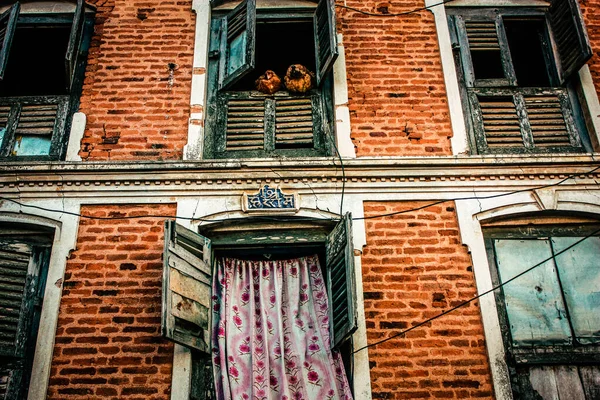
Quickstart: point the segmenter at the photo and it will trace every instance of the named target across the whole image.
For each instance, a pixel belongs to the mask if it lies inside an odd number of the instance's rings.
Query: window
[[[192,386],[197,399],[214,399],[214,390],[211,354],[217,338],[211,338],[212,324],[212,311],[216,304],[213,282],[215,267],[211,262],[214,252],[220,254],[233,254],[238,258],[251,259],[257,255],[263,257],[266,252],[271,257],[280,254],[284,257],[314,253],[320,254],[327,290],[330,347],[341,353],[348,378],[352,367],[350,357],[350,337],[356,328],[356,314],[353,255],[351,232],[351,218],[349,214],[333,228],[309,223],[294,225],[295,229],[252,229],[250,224],[245,232],[239,230],[239,220],[234,228],[213,231],[214,242],[171,221],[166,222],[163,291],[163,335],[193,350],[197,353]]]
[[[572,81],[581,67],[591,56],[591,50],[582,19],[577,0],[553,0],[549,8],[468,8],[460,7],[448,8],[450,27],[457,64],[462,83],[463,103],[471,132],[472,147],[478,154],[499,153],[581,152],[591,150],[582,112]]]
[[[332,0],[322,0],[317,4],[303,0],[291,2],[292,7],[263,9],[257,9],[255,0],[244,0],[232,10],[222,10],[223,6],[214,8],[209,48],[207,112],[205,147],[205,157],[210,158],[302,156],[328,155],[332,152],[334,115],[333,111],[331,70],[337,55],[334,6]],[[285,87],[271,95],[256,91],[254,81],[268,70],[272,70],[283,80],[286,71],[291,64],[300,64],[315,72],[314,88],[305,94],[290,93]]]
[[[600,270],[597,265],[600,252],[600,236],[592,236],[575,245],[579,241],[598,229],[598,225],[580,224],[576,226],[530,226],[519,228],[491,228],[485,232],[488,255],[495,285],[504,283],[518,274],[548,259],[548,261],[503,286],[501,291],[496,291],[496,301],[499,313],[514,397],[521,399],[550,399],[563,398],[588,400],[597,399],[600,392],[600,383],[597,378],[600,373],[600,296]]]
[[[56,160],[64,157],[71,123],[71,117],[78,107],[87,53],[93,27],[92,13],[87,11],[82,0],[78,0],[77,4],[53,3],[17,2],[9,7],[0,8],[0,158],[11,159],[23,159]]]
[[[0,298],[0,398],[6,400],[26,399],[27,395],[42,304],[51,246],[50,235],[34,229],[17,229],[13,226],[2,226],[0,232],[0,280],[1,289]]]

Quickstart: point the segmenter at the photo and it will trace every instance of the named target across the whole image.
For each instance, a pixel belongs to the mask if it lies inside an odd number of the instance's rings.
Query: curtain
[[[224,258],[219,260],[213,288],[213,361],[217,399],[251,400],[351,400],[352,396],[339,353],[332,354],[329,339],[329,316],[327,292],[317,255],[287,260],[269,260],[259,261]]]

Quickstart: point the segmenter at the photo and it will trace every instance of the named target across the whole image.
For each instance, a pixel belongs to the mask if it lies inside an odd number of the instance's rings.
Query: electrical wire
[[[575,242],[569,246],[553,255],[530,267],[511,278],[500,284],[495,286],[490,289],[479,294],[453,307],[425,320],[418,323],[409,328],[382,340],[369,344],[353,351],[353,355],[368,348],[376,346],[403,335],[422,326],[469,304],[478,299],[499,289],[518,278],[562,254],[591,237],[598,235],[600,233],[600,229],[597,230]]]
[[[346,9],[363,14],[368,16],[385,17],[394,17],[407,15],[423,11],[432,9],[434,7],[446,4],[457,0],[445,0],[438,3],[428,6],[419,8],[404,12],[396,13],[376,13],[364,11],[356,8],[344,5],[338,4],[335,5],[336,7]]]
[[[578,175],[588,175],[600,169],[600,165],[587,172],[575,173],[569,175],[565,178],[555,183],[537,186],[532,188],[521,189],[509,192],[485,196],[469,196],[440,200],[417,207],[401,211],[364,217],[353,217],[352,220],[363,220],[381,218],[418,211],[426,208],[445,203],[462,200],[478,200],[496,198],[508,196],[515,194],[537,190],[557,186]],[[11,198],[0,196],[0,200],[11,202],[22,207],[37,209],[43,211],[75,216],[88,219],[107,220],[121,220],[151,218],[176,219],[205,222],[222,222],[235,220],[231,218],[213,219],[156,214],[137,215],[127,216],[106,216],[108,217],[86,215],[80,213],[27,204]],[[281,217],[260,216],[256,218],[265,220],[282,221]],[[298,217],[290,217],[289,220],[298,220]],[[324,220],[339,220],[339,218],[334,219],[322,218]],[[345,173],[343,169],[343,180],[345,183]],[[345,189],[345,184],[342,187],[342,196]]]

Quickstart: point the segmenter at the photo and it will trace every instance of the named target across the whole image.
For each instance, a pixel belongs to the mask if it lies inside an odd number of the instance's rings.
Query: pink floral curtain
[[[219,260],[214,284],[213,311],[213,358],[217,399],[252,400],[319,400],[332,399],[351,400],[352,397],[340,355],[331,353],[329,341],[329,325],[327,293],[317,255],[288,260],[274,260],[256,261],[225,258]]]

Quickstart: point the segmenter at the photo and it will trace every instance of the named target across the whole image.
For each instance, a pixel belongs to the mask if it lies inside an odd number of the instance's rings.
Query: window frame
[[[12,43],[12,36],[17,33],[18,26],[43,25],[70,26],[71,30],[65,57],[65,65],[66,89],[64,94],[36,96],[20,96],[0,97],[0,107],[10,107],[11,110],[6,122],[7,126],[0,147],[0,160],[7,161],[44,161],[63,160],[66,154],[73,114],[78,111],[87,60],[88,51],[94,27],[95,8],[86,4],[81,0],[76,0],[74,12],[45,12],[37,10],[18,9],[14,12],[14,5],[9,10],[15,15],[13,31],[7,44]],[[48,105],[57,104],[57,109],[51,136],[48,154],[40,155],[13,155],[14,146],[18,133],[16,129],[18,124],[17,117],[23,105],[29,104]],[[0,52],[0,62],[10,63],[9,48],[3,48]],[[2,59],[2,54],[6,54],[6,58]]]
[[[212,385],[212,367],[211,346],[212,280],[210,286],[210,300],[203,306],[208,312],[206,323],[207,328],[198,334],[181,330],[175,332],[172,315],[179,313],[181,308],[173,305],[171,299],[174,294],[182,298],[172,289],[170,274],[173,267],[180,271],[189,270],[188,279],[199,275],[188,267],[175,267],[183,260],[190,262],[196,261],[197,269],[205,271],[208,262],[213,275],[216,266],[214,253],[223,254],[232,251],[238,252],[245,250],[252,252],[272,249],[279,252],[283,249],[293,247],[316,250],[320,259],[324,258],[322,267],[328,291],[328,299],[330,306],[330,332],[331,348],[341,352],[352,350],[352,335],[358,328],[357,302],[352,231],[352,216],[348,212],[333,228],[330,222],[300,220],[293,227],[285,223],[267,226],[262,222],[249,220],[248,225],[242,224],[247,229],[240,229],[240,221],[234,221],[205,228],[202,233],[213,238],[211,239],[186,228],[172,220],[165,221],[165,243],[163,275],[161,330],[163,336],[192,350],[194,367],[191,393],[194,398],[209,399],[213,389],[207,385],[208,380]],[[337,309],[345,303],[338,303],[345,300],[346,312],[342,318],[334,318],[333,311],[336,304],[332,303],[332,298],[338,298]],[[353,358],[343,356],[349,383],[352,388]],[[335,289],[332,284],[332,274],[340,275],[341,270],[345,289]],[[199,252],[189,251],[191,246],[203,247]],[[332,290],[346,297],[332,295]],[[187,251],[177,244],[179,239]],[[200,338],[203,342],[198,345],[196,338]]]
[[[570,345],[540,344],[530,348],[523,346],[513,347],[511,332],[505,302],[504,291],[502,287],[494,292],[496,308],[498,313],[502,337],[509,364],[518,365],[548,365],[582,363],[600,363],[600,344],[579,344],[576,339]],[[567,224],[552,226],[547,225],[519,227],[517,226],[484,228],[483,233],[486,252],[493,286],[497,288],[501,283],[498,268],[496,252],[493,242],[496,239],[522,239],[531,240],[555,237],[584,237],[600,228],[599,223],[589,224],[571,225]],[[568,313],[568,306],[562,291],[562,286],[558,276],[560,293]],[[573,329],[569,321],[571,334]],[[597,233],[595,237],[600,237]]]
[[[301,157],[327,156],[334,153],[335,143],[335,117],[333,107],[333,83],[332,68],[338,54],[335,30],[335,14],[330,0],[321,0],[312,8],[277,8],[257,9],[253,12],[248,11],[247,16],[253,15],[256,21],[282,20],[311,22],[316,36],[318,32],[317,21],[323,21],[317,18],[318,9],[327,16],[327,24],[321,23],[321,30],[329,29],[329,42],[325,45],[323,54],[330,54],[323,63],[319,61],[319,57],[315,54],[315,60],[318,70],[316,74],[317,86],[304,96],[292,95],[283,90],[273,95],[266,95],[256,92],[232,92],[234,96],[265,100],[264,126],[260,130],[262,134],[262,148],[242,149],[228,148],[226,125],[228,111],[227,94],[222,92],[235,82],[225,81],[221,77],[226,64],[223,54],[227,49],[224,31],[228,15],[233,14],[245,4],[243,0],[234,10],[214,10],[211,20],[207,85],[206,128],[204,134],[204,158],[211,159],[234,158]],[[312,147],[285,145],[277,147],[277,131],[275,127],[276,110],[273,105],[279,100],[307,99],[311,98]],[[254,71],[253,67],[244,68],[244,74]],[[247,59],[250,54],[254,55],[254,51],[246,50]],[[318,55],[318,44],[315,42],[315,51]],[[256,32],[255,27],[249,30]]]
[[[459,89],[472,154],[509,154],[578,153],[591,151],[586,123],[573,80],[564,77],[571,78],[577,71],[572,68],[568,76],[561,68],[560,56],[557,52],[550,19],[550,7],[487,7],[446,7],[450,36],[459,83]],[[542,49],[551,86],[547,88],[518,86],[502,18],[514,18],[537,19],[543,22],[544,29],[542,41]],[[495,21],[505,78],[500,79],[475,79],[470,46],[466,34],[465,21],[474,20]],[[507,97],[509,91],[508,95],[513,103],[515,116],[510,119],[516,124],[520,134],[520,143],[516,132],[507,144],[498,141],[490,146],[485,128],[484,119],[478,98]],[[552,138],[544,137],[543,127],[537,126],[535,133],[531,127],[524,96],[543,103],[547,97],[563,115],[564,123],[557,122],[556,129],[563,127],[564,131],[557,144],[552,144]],[[578,26],[577,35],[585,37],[585,26]],[[539,146],[536,146],[536,135],[539,131]],[[490,140],[494,140],[493,134],[489,136]],[[557,0],[555,4],[567,0]],[[589,58],[586,52],[583,59]]]

